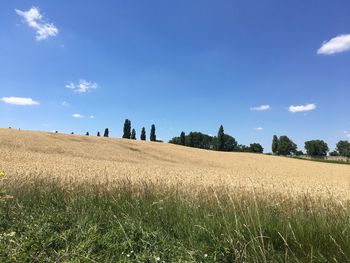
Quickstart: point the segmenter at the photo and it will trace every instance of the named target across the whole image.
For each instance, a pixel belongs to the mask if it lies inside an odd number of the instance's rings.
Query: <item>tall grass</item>
[[[208,189],[194,197],[186,196],[178,187],[167,188],[145,183],[134,185],[127,181],[107,190],[107,185],[92,186],[76,185],[70,189],[64,188],[55,183],[39,180],[30,184],[13,185],[2,183],[2,188],[6,190],[7,198],[2,197],[0,204],[0,262],[350,262],[350,205],[340,203],[335,200],[316,199],[306,196],[295,199],[275,195],[266,196],[252,192],[230,192],[223,189]]]

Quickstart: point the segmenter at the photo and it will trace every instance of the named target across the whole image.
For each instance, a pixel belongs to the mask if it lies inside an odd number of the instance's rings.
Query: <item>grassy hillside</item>
[[[0,129],[0,262],[350,262],[350,256],[350,204],[349,200],[350,166],[344,165],[310,162],[294,159],[245,153],[221,153],[165,144],[105,138]]]

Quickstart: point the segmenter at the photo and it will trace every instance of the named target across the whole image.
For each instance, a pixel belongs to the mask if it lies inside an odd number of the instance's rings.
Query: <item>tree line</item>
[[[199,132],[191,132],[187,135],[182,130],[180,136],[172,138],[168,143],[174,144],[181,145],[189,147],[220,151],[233,152],[233,151],[240,152],[244,152],[263,153],[263,147],[258,143],[253,143],[248,146],[239,144],[238,143],[235,138],[228,134],[225,134],[222,124],[219,128],[217,136],[213,136],[209,135]]]
[[[216,136],[209,135],[199,132],[191,132],[186,135],[182,130],[180,136],[174,137],[168,143],[190,147],[211,150],[230,152],[240,152],[263,153],[264,149],[260,143],[251,143],[250,146],[239,144],[233,136],[225,133],[223,125],[221,125]],[[322,140],[314,140],[306,141],[304,145],[305,153],[297,148],[297,146],[287,135],[280,136],[274,135],[272,139],[272,153],[276,155],[287,156],[295,155],[296,156],[307,155],[313,157],[322,157],[327,156],[328,152],[330,156],[340,156],[350,158],[350,142],[343,140],[339,141],[336,145],[336,149],[329,153],[329,149],[328,144]],[[136,140],[136,130],[131,126],[131,122],[129,119],[125,119],[122,138]],[[156,138],[156,129],[154,123],[151,125],[149,141],[162,142]],[[146,132],[145,127],[142,127],[140,135],[140,140],[146,141]],[[104,132],[104,137],[109,137],[109,130],[107,127]],[[85,134],[89,137],[89,131]],[[100,132],[97,132],[97,136],[100,136]]]

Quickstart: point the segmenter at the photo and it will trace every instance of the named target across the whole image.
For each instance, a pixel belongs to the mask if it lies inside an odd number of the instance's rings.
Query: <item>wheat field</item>
[[[45,178],[54,179],[68,187],[74,183],[113,185],[119,181],[126,179],[133,183],[148,181],[155,184],[181,187],[183,191],[194,194],[204,188],[217,188],[253,190],[257,192],[287,194],[291,196],[306,194],[318,196],[330,196],[342,199],[350,199],[350,165],[333,164],[305,161],[282,157],[245,153],[232,153],[208,151],[163,143],[155,143],[112,138],[59,134],[45,132],[25,131],[10,129],[0,129],[0,170],[5,172],[8,181],[16,183],[25,182],[39,178]]]

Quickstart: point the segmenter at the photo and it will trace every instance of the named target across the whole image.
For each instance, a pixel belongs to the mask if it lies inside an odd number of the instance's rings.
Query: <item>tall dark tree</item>
[[[311,156],[318,157],[326,156],[329,149],[327,143],[326,143],[322,140],[312,140],[310,141],[306,141],[305,144],[306,153]]]
[[[184,132],[182,131],[180,135],[180,144],[184,146],[186,142],[186,137]]]
[[[284,156],[293,154],[295,153],[297,149],[297,145],[291,140],[286,136],[280,136],[279,138],[277,154],[280,155],[284,155]]]
[[[273,154],[277,154],[278,150],[278,144],[279,140],[277,136],[275,135],[273,136],[272,145],[272,150]]]
[[[89,136],[89,132],[86,132],[86,136]]]
[[[150,137],[150,141],[156,141],[156,131],[155,126],[153,123],[151,127]]]
[[[124,123],[123,134],[122,138],[129,139],[131,138],[131,121],[128,119],[126,119]]]
[[[217,149],[218,151],[222,151],[224,150],[225,142],[224,133],[224,129],[222,125],[221,125],[218,132],[217,139]]]
[[[194,133],[192,132],[190,132],[188,136],[188,141],[187,145],[190,147],[194,147],[195,146],[194,143]]]
[[[131,139],[136,140],[136,133],[135,129],[132,129],[131,135]]]
[[[100,137],[100,132],[98,130],[97,135],[97,137]]]
[[[343,140],[339,141],[336,145],[336,149],[339,155],[342,156],[346,157],[350,157],[350,142],[345,140]]]
[[[107,127],[104,132],[104,137],[109,137],[109,130]]]
[[[140,139],[145,141],[146,139],[146,134],[145,127],[143,127],[141,131],[141,134]]]

